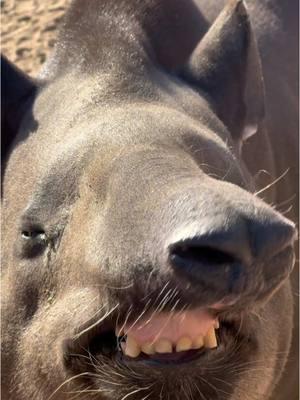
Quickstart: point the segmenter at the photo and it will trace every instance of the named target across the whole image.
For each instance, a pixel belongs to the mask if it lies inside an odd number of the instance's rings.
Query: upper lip
[[[96,318],[95,317],[87,321],[77,329],[73,337],[65,340],[63,344],[63,348],[65,365],[70,368],[74,363],[75,358],[90,356],[103,355],[103,346],[106,340],[112,341],[115,334],[117,323],[121,319],[118,315],[118,309],[116,306],[104,319],[103,316]],[[238,314],[232,319],[228,318],[229,315],[233,315],[228,312],[232,307],[223,305],[217,308],[210,308],[210,312],[215,318],[219,317],[221,323],[221,331],[223,324],[229,326],[236,331],[240,321]],[[138,318],[137,314],[131,316],[130,321],[134,322]],[[117,346],[117,341],[110,345]],[[218,335],[221,335],[220,331]]]

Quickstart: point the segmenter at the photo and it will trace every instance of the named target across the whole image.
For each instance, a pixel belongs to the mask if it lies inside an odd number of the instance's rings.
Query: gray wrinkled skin
[[[296,400],[298,374],[296,321],[296,268],[290,276],[294,261],[292,251],[295,235],[293,221],[297,222],[297,40],[297,1],[251,1],[247,3],[254,34],[243,2],[231,0],[208,32],[209,26],[222,11],[223,1],[157,0],[74,0],[66,19],[55,51],[45,67],[37,84],[8,79],[7,99],[4,109],[5,134],[10,145],[4,159],[3,177],[2,314],[2,398],[6,400],[68,400],[73,399],[122,400],[242,400]],[[127,317],[134,320],[147,310],[151,313],[164,297],[164,309],[206,306],[225,300],[229,305],[220,316],[223,339],[217,349],[189,363],[165,367],[133,361],[124,363],[116,356],[87,350],[104,323],[111,328]],[[224,271],[212,265],[205,273],[196,271],[192,278],[174,268],[168,257],[170,245],[189,238],[206,236],[208,231],[224,243],[225,234],[231,238],[224,249],[244,260],[235,281]],[[283,174],[282,178],[268,189],[262,189]],[[285,217],[274,209],[284,212],[294,204]]]

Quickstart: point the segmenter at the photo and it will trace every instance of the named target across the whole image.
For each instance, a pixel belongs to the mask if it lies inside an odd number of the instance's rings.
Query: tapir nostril
[[[228,209],[226,213],[216,213],[209,218],[202,218],[200,222],[194,225],[184,226],[174,232],[168,245],[168,264],[176,275],[208,290],[217,291],[224,296],[242,293],[247,285],[257,285],[257,281],[268,274],[274,280],[283,278],[290,271],[289,262],[287,266],[283,263],[275,268],[273,265],[280,256],[284,257],[292,246],[296,233],[294,225],[289,221],[269,208],[263,207],[254,213],[246,210],[242,212],[235,209]]]
[[[208,282],[215,279],[228,279],[233,270],[240,269],[252,263],[250,244],[247,236],[248,232],[245,220],[241,218],[236,213],[232,220],[231,224],[227,224],[224,215],[215,215],[213,219],[206,220],[202,219],[198,234],[190,235],[192,237],[180,238],[169,245],[169,260],[172,267],[176,273],[183,274],[195,279]],[[180,234],[184,235],[189,232],[182,229]]]
[[[230,293],[238,292],[243,284],[242,270],[245,265],[243,261],[235,254],[224,246],[218,246],[216,242],[202,243],[209,239],[207,236],[197,239],[189,239],[172,244],[169,248],[169,262],[176,273],[190,280],[196,284],[205,285],[206,290],[208,289],[217,290],[224,295]]]
[[[195,265],[196,264],[208,264],[217,266],[220,265],[231,264],[237,261],[232,255],[226,252],[207,246],[183,245],[178,244],[172,248],[170,253],[171,260],[181,260],[184,264],[184,262]]]

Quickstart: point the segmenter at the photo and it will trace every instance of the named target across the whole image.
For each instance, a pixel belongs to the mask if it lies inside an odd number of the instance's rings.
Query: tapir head
[[[13,399],[107,399],[111,400],[140,399],[266,399],[281,374],[290,342],[291,298],[288,277],[293,265],[294,224],[258,198],[252,181],[241,159],[241,147],[244,140],[257,131],[264,115],[262,74],[257,50],[244,4],[240,1],[231,1],[201,40],[201,31],[172,20],[172,15],[182,11],[185,20],[201,14],[187,1],[183,12],[179,2],[161,2],[151,8],[148,2],[135,8],[128,1],[110,8],[111,2],[75,0],[69,12],[56,50],[38,82],[30,80],[6,60],[2,61],[4,84],[3,116],[5,139],[3,145],[4,159],[3,200],[4,204],[3,355],[5,397]],[[161,28],[161,41],[157,39],[160,27],[154,21],[172,25],[172,43],[167,29]],[[268,368],[261,368],[267,356]],[[167,7],[173,7],[169,16]]]

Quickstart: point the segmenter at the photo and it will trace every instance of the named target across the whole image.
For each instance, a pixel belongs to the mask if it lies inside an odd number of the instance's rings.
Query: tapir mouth
[[[127,357],[134,358],[138,358],[141,354],[150,356],[153,359],[161,359],[161,354],[166,360],[180,358],[180,353],[205,348],[212,349],[217,347],[217,340],[215,330],[219,325],[217,318],[214,318],[207,310],[197,309],[184,312],[164,313],[154,314],[140,320],[133,324],[125,323],[123,327],[117,329],[116,336],[121,338],[120,346],[123,352]]]
[[[119,326],[113,318],[98,326],[94,326],[87,334],[80,335],[74,340],[66,341],[65,362],[72,364],[81,352],[84,357],[96,360],[100,358],[102,362],[114,360],[127,364],[132,362],[160,366],[169,366],[192,362],[219,351],[223,351],[229,337],[235,337],[241,320],[237,318],[228,320],[219,318],[219,311],[212,308],[197,308],[192,310],[182,311],[153,313],[132,321],[126,321]]]

